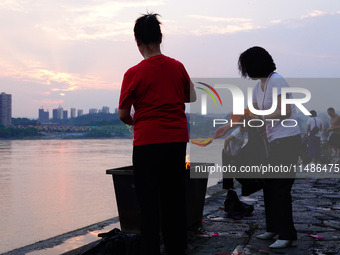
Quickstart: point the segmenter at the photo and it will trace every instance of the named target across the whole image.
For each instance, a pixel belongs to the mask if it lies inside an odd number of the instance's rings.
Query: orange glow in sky
[[[278,71],[286,77],[339,77],[338,66],[340,55],[338,48],[340,40],[335,24],[340,24],[340,5],[333,0],[317,1],[303,0],[299,1],[285,0],[232,1],[218,0],[213,2],[205,1],[152,0],[104,1],[47,0],[29,1],[6,0],[0,3],[0,30],[2,37],[0,44],[0,91],[13,95],[13,117],[36,117],[38,108],[48,102],[48,107],[55,107],[62,100],[64,108],[85,108],[109,106],[112,110],[117,107],[121,81],[126,70],[142,60],[134,41],[133,32],[134,21],[143,13],[154,12],[161,14],[163,38],[162,53],[182,61],[191,77],[239,77],[237,62],[239,54],[251,46],[259,45],[265,48],[273,55],[278,67]]]

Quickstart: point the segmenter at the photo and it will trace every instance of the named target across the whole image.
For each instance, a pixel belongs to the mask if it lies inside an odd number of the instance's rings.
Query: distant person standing
[[[340,115],[336,114],[334,108],[330,107],[327,111],[329,116],[330,116],[330,128],[326,130],[329,132],[332,132],[331,136],[329,138],[329,160],[331,160],[331,158],[332,148],[336,148],[339,158],[340,156]],[[339,161],[336,163],[340,163],[340,159]]]
[[[162,36],[158,14],[146,14],[136,20],[134,28],[135,41],[140,52],[144,59],[138,64],[132,67],[125,73],[121,89],[118,114],[120,119],[125,123],[134,126],[133,157],[133,165],[136,191],[141,210],[141,255],[160,255],[160,229],[161,231],[166,252],[170,255],[180,255],[185,254],[187,246],[186,225],[185,184],[185,168],[186,146],[189,139],[188,134],[188,125],[185,112],[185,102],[196,101],[196,95],[188,74],[183,64],[176,60],[161,54],[160,45],[162,41]],[[132,105],[135,111],[134,116],[130,116]]]
[[[312,164],[317,164],[321,157],[321,143],[320,138],[321,140],[322,123],[321,119],[317,117],[317,114],[315,110],[310,110],[311,116],[307,119],[307,124],[308,144],[308,154],[309,156],[312,160]]]

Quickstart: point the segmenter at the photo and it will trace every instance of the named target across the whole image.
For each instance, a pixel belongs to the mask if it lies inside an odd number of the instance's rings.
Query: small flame
[[[186,159],[185,166],[187,170],[188,168],[189,170],[190,166],[189,154],[186,155]]]

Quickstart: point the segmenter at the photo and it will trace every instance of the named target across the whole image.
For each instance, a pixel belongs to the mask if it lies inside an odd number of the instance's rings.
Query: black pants
[[[294,182],[294,178],[288,178],[284,179],[265,179],[264,189],[264,196],[266,219],[266,231],[278,233],[279,235],[278,239],[285,240],[297,240],[297,234],[293,223],[292,206],[291,189]],[[298,160],[300,148],[301,136],[295,136],[277,139],[270,143],[269,163],[272,165],[285,165],[296,164]]]
[[[186,143],[166,143],[162,144],[155,144],[134,146],[133,151],[133,161],[136,191],[141,210],[141,236],[142,240],[141,255],[160,255],[160,229],[161,231],[166,252],[170,255],[174,254],[178,255],[185,254],[187,246],[186,219],[185,194],[185,167]]]
[[[233,178],[229,178],[226,176],[228,176],[224,171],[223,173],[223,177],[222,188],[225,189],[229,190],[230,189],[234,189],[234,187]],[[225,166],[231,165],[233,162],[233,157],[231,156],[226,155],[226,154],[223,148],[222,151],[222,165]]]

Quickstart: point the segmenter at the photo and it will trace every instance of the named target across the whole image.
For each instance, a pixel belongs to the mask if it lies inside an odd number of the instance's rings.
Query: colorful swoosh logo
[[[214,92],[214,93],[217,97],[222,107],[222,102],[220,97],[216,90],[211,86],[205,83],[201,82],[196,82],[198,83],[205,86],[210,89],[210,90]],[[215,104],[216,106],[217,104],[217,103],[213,95],[209,90],[199,87],[197,87],[197,88],[202,90],[206,92],[213,100]]]

